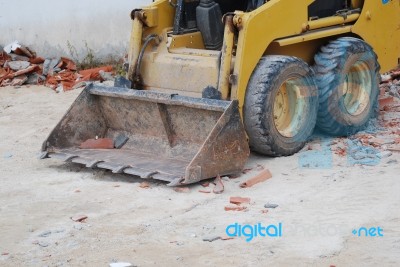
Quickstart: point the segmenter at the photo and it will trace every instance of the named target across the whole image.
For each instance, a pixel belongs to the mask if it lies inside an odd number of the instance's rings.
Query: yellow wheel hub
[[[359,115],[367,109],[370,101],[370,97],[372,85],[372,80],[371,73],[368,66],[365,62],[359,61],[354,64],[345,78],[342,88],[343,100],[344,106],[348,113],[354,116]]]
[[[275,96],[274,106],[273,113],[275,126],[278,131],[281,135],[289,138],[293,137],[297,135],[301,129],[305,119],[303,115],[304,113],[306,104],[301,88],[303,86],[301,82],[301,78],[291,78],[282,83],[280,87]]]

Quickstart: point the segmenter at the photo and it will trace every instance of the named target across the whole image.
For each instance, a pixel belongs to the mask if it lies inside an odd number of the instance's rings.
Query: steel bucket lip
[[[93,95],[129,99],[134,99],[149,102],[172,105],[184,106],[188,107],[201,109],[206,110],[223,112],[228,109],[232,102],[237,102],[237,100],[219,100],[215,99],[199,98],[184,96],[177,94],[169,94],[160,92],[156,90],[148,89],[144,90],[140,90],[117,87],[107,87],[93,84],[89,84],[84,90],[88,90],[91,95]]]
[[[147,179],[152,178],[158,180],[168,181],[170,186],[188,184],[220,175],[225,175],[241,171],[249,155],[249,149],[243,125],[238,108],[238,100],[231,101],[200,98],[163,93],[156,91],[102,86],[89,84],[81,93],[43,143],[41,158],[53,157],[85,165],[90,168],[99,168],[108,169],[115,173],[126,173]],[[192,155],[176,166],[174,171],[153,165],[149,168],[125,161],[118,158],[111,159],[109,155],[121,153],[123,151],[105,151],[100,155],[83,155],[84,150],[79,149],[76,153],[68,149],[76,149],[80,142],[92,137],[86,133],[98,128],[106,134],[108,126],[104,117],[98,115],[104,115],[101,106],[108,103],[107,98],[111,101],[120,100],[147,102],[152,109],[157,109],[160,121],[165,126],[169,121],[162,117],[165,111],[165,106],[171,106],[187,108],[196,114],[202,110],[208,111],[205,115],[213,116],[213,127],[207,130],[206,135]],[[155,156],[144,156],[145,164],[154,162]],[[167,162],[169,166],[172,160],[168,158],[156,160],[159,164]],[[81,131],[75,131],[73,127],[83,127]],[[114,108],[111,104],[110,111],[112,112]],[[204,121],[200,117],[195,120]],[[185,114],[180,111],[179,116]],[[132,151],[136,154],[140,151]],[[137,105],[141,107],[146,105]]]

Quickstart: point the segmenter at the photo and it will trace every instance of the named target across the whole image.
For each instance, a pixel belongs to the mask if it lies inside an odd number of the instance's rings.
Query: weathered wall
[[[0,47],[16,40],[31,47],[42,56],[69,55],[68,42],[73,45],[81,56],[85,54],[85,43],[95,52],[96,56],[104,58],[109,55],[120,56],[124,54],[128,45],[131,26],[131,21],[129,15],[131,10],[151,2],[150,0],[48,0],[0,0]]]

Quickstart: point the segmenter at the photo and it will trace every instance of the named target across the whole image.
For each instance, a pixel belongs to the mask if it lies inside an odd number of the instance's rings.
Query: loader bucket
[[[65,161],[83,164],[92,168],[96,167],[110,170],[115,173],[123,173],[139,176],[146,179],[151,178],[166,181],[171,185],[177,185],[193,183],[208,178],[236,173],[241,171],[249,155],[249,149],[244,128],[240,118],[237,101],[225,101],[166,94],[153,91],[89,85],[82,92],[43,144],[42,151],[42,157],[58,158]],[[82,143],[89,139],[97,138],[110,138],[114,140],[122,135],[128,140],[120,149],[83,149],[79,148]]]

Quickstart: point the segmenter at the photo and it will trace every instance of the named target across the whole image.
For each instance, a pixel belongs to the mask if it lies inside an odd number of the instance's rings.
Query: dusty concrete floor
[[[342,157],[330,151],[318,152],[318,144],[313,145],[314,149],[302,152],[290,157],[273,159],[252,155],[247,165],[252,171],[236,179],[224,180],[225,192],[221,195],[200,193],[201,185],[192,185],[190,193],[179,193],[159,182],[151,182],[151,189],[139,188],[140,179],[123,175],[114,175],[103,171],[86,169],[78,165],[63,163],[52,159],[38,160],[38,154],[42,142],[67,109],[79,91],[57,94],[46,87],[0,88],[0,266],[106,266],[113,261],[126,261],[138,266],[311,266],[399,266],[400,259],[400,153],[395,153],[390,157],[378,161],[375,166],[353,165],[349,157]],[[236,222],[242,224],[282,224],[283,234],[280,238],[256,237],[249,243],[242,238],[205,242],[204,238],[223,236],[227,226]],[[239,183],[259,173],[257,164],[268,168],[274,177],[249,189],[239,188]],[[250,197],[252,201],[246,212],[223,211],[228,204],[230,196]],[[358,237],[351,232],[361,227],[382,227],[384,237]],[[73,222],[70,217],[79,214],[89,216],[85,223]],[[277,203],[278,207],[262,214],[265,203]],[[333,141],[346,146],[346,139]],[[391,114],[399,119],[399,112]]]

